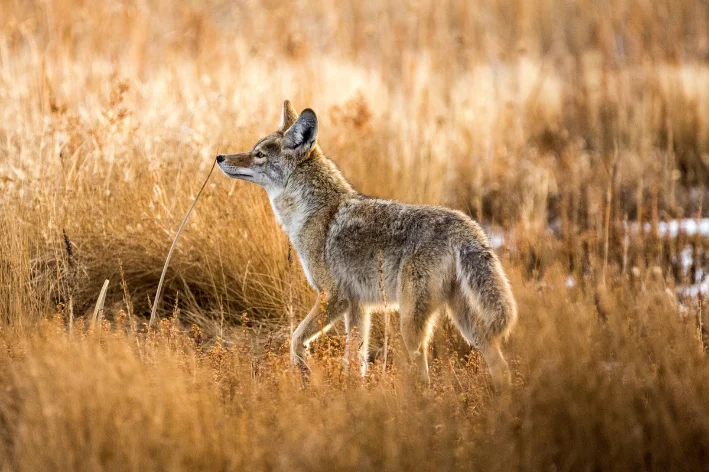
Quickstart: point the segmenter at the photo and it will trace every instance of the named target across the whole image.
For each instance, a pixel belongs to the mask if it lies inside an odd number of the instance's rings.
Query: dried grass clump
[[[563,466],[602,469],[701,469],[709,452],[709,366],[691,320],[682,321],[656,304],[652,294],[613,290],[605,294],[614,310],[604,322],[599,321],[593,300],[573,293],[568,298],[548,296],[564,288],[563,276],[545,276],[546,289],[515,279],[519,301],[527,310],[509,347],[515,377],[513,390],[500,398],[492,393],[485,366],[477,356],[459,356],[450,337],[437,346],[430,388],[417,385],[397,346],[390,369],[373,368],[365,381],[355,368],[345,372],[339,359],[344,350],[344,336],[325,337],[312,348],[310,383],[303,385],[298,371],[290,368],[286,336],[269,336],[267,342],[251,329],[228,330],[223,338],[205,341],[199,328],[184,329],[175,316],[161,321],[157,330],[141,330],[120,314],[118,323],[86,326],[81,318],[69,333],[62,315],[51,316],[30,331],[2,330],[0,361],[0,418],[3,434],[0,451],[4,467],[14,470],[138,469],[323,470],[439,469],[534,470]]]

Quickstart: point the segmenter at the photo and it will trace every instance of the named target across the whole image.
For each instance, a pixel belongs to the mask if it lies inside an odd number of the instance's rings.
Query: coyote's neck
[[[341,203],[357,194],[342,175],[333,162],[323,156],[315,156],[299,165],[292,173],[285,188],[278,194],[268,194],[275,216],[286,232],[298,254],[310,284],[317,289],[324,288],[318,283],[319,273],[323,270],[325,245],[330,223]]]

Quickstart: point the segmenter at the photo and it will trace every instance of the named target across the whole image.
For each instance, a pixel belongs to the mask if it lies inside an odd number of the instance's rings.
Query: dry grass
[[[658,228],[664,220],[707,216],[709,158],[709,6],[700,0],[649,1],[411,2],[199,2],[31,0],[0,3],[0,407],[0,463],[6,470],[139,469],[329,470],[704,469],[709,461],[709,376],[706,302],[674,293],[674,287],[699,282],[709,263],[701,236],[662,237]],[[214,174],[181,237],[167,275],[159,331],[144,328],[169,244],[216,153],[241,151],[277,126],[282,99],[315,109],[321,121],[320,143],[362,192],[414,202],[441,203],[464,210],[506,236],[501,252],[520,306],[520,322],[507,347],[516,383],[509,395],[493,397],[484,364],[447,325],[437,331],[432,389],[411,385],[396,329],[389,330],[389,363],[384,375],[380,364],[365,381],[340,369],[341,329],[314,347],[312,383],[304,388],[286,358],[291,313],[299,320],[315,299],[298,266],[288,262],[288,241],[275,222],[262,190]],[[101,325],[88,328],[105,278],[109,280]],[[375,320],[374,362],[381,363],[381,320]]]

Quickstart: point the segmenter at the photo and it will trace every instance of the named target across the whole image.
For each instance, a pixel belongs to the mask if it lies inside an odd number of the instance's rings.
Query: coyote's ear
[[[289,100],[285,100],[283,104],[282,114],[281,118],[280,131],[284,132],[293,125],[298,117],[297,113],[293,106]]]
[[[284,144],[286,148],[298,151],[299,154],[303,154],[308,153],[314,144],[317,137],[317,118],[314,112],[310,109],[305,109],[300,115],[295,122],[284,134]]]

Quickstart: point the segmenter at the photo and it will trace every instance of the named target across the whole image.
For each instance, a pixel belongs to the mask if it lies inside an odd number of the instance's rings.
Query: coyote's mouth
[[[237,177],[251,177],[254,175],[250,173],[238,172],[230,172],[232,171],[228,172],[229,175]]]
[[[248,179],[253,177],[253,172],[247,169],[234,168],[227,166],[222,166],[220,163],[219,167],[226,176],[234,178],[244,178]]]

